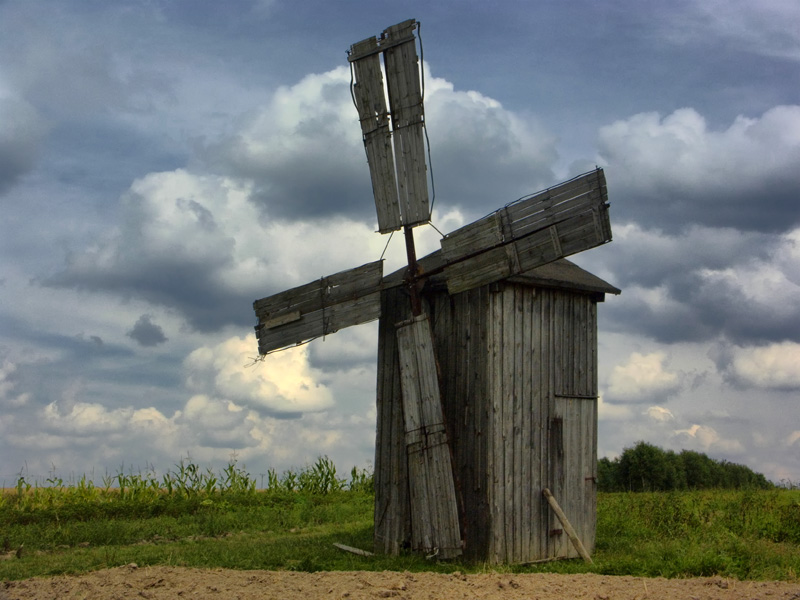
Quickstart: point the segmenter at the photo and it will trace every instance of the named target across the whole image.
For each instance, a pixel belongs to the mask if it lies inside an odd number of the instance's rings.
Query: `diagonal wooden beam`
[[[511,204],[444,237],[441,241],[442,253],[446,263],[444,271],[450,293],[457,293],[517,275],[553,261],[612,241],[605,178],[601,168],[529,197]]]
[[[380,291],[382,287],[383,261],[376,261],[356,268],[343,271],[254,302],[254,309],[259,322],[255,328],[259,346],[259,353],[264,354],[329,334],[346,327],[374,320],[380,317]]]

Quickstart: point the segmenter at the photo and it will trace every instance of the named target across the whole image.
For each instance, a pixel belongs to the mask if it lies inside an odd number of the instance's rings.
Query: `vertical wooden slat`
[[[385,52],[385,60],[388,94],[392,117],[392,124],[400,206],[404,224],[413,225],[428,222],[430,218],[430,210],[428,201],[427,178],[425,159],[425,149],[422,129],[424,117],[418,61],[415,44],[413,40],[388,48]],[[386,29],[387,41],[406,38],[413,34],[414,22],[408,21]]]
[[[531,481],[534,476],[532,470],[532,461],[533,447],[531,433],[532,407],[532,394],[533,330],[532,321],[533,305],[535,298],[535,290],[528,288],[521,289],[523,304],[522,311],[523,315],[521,329],[522,335],[521,366],[518,373],[521,378],[520,387],[520,395],[521,401],[519,418],[520,422],[521,447],[520,458],[521,463],[520,472],[520,479],[517,484],[520,490],[520,498],[518,508],[521,518],[520,532],[521,538],[520,560],[525,560],[531,556],[531,531],[532,521],[530,512],[532,503],[531,490]]]
[[[394,323],[411,315],[407,299],[396,287],[382,293],[382,317],[379,324],[377,407],[377,429],[375,455],[375,486],[376,490],[375,507],[374,546],[376,551],[391,554],[398,554],[411,538],[409,510],[407,458],[399,376],[398,355]]]
[[[511,291],[513,295],[513,328],[514,332],[513,353],[513,364],[512,371],[506,375],[512,386],[511,392],[512,408],[512,413],[510,417],[513,442],[507,447],[513,452],[513,466],[512,493],[510,499],[513,505],[513,551],[510,559],[515,562],[523,561],[522,543],[525,525],[523,517],[524,508],[522,490],[525,481],[522,468],[524,450],[522,442],[523,400],[523,394],[522,390],[524,378],[523,369],[523,344],[525,333],[523,325],[524,307],[524,291],[519,285],[514,285]]]
[[[359,116],[370,173],[380,233],[385,233],[402,228],[402,222],[398,197],[388,109],[386,105],[385,94],[379,54],[373,53],[353,61],[354,81],[353,91]],[[355,56],[378,49],[378,42],[374,36],[351,46],[351,54]]]
[[[514,291],[513,286],[505,286],[502,293],[503,361],[502,359],[501,392],[500,404],[502,413],[501,426],[501,445],[497,451],[503,455],[503,470],[500,475],[502,483],[504,543],[503,562],[509,561],[513,555],[514,523],[513,488],[514,481],[513,462],[513,384],[514,355],[513,350],[515,342],[514,311]]]
[[[505,552],[505,516],[504,480],[505,458],[502,451],[503,399],[503,346],[504,342],[503,309],[503,291],[498,291],[491,294],[490,329],[491,364],[490,368],[491,404],[489,411],[489,448],[487,458],[491,515],[491,529],[490,560],[496,563],[502,562]]]
[[[409,470],[409,486],[411,499],[412,549],[435,553],[442,558],[452,558],[462,553],[458,508],[450,452],[446,437],[430,323],[425,314],[397,325],[397,336]]]
[[[527,490],[530,499],[529,510],[531,547],[530,556],[546,557],[546,548],[542,544],[543,539],[547,539],[542,534],[540,493],[543,487],[541,474],[542,462],[542,397],[541,381],[542,341],[542,294],[537,290],[532,298],[531,321],[531,353],[530,376],[531,391],[530,424],[531,449],[529,454],[531,462],[531,476]]]

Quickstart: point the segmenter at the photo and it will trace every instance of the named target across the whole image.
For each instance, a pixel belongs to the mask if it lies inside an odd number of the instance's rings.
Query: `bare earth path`
[[[594,600],[649,599],[663,598],[687,600],[726,599],[800,600],[800,582],[743,582],[718,578],[673,580],[593,575],[519,574],[497,573],[476,575],[380,572],[326,572],[312,573],[189,569],[173,567],[136,567],[132,565],[81,575],[31,579],[0,584],[0,600],[10,600],[27,598],[69,600],[74,599],[174,599],[179,598],[228,600],[261,599],[292,600],[345,599],[352,600],[393,598],[399,600],[441,599],[548,600],[577,598]]]

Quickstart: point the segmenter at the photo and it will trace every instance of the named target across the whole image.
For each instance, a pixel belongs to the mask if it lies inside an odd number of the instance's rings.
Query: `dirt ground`
[[[559,600],[574,598],[595,600],[650,599],[663,598],[687,600],[726,599],[800,600],[800,582],[744,582],[718,578],[673,580],[594,575],[516,574],[481,574],[477,575],[381,572],[322,572],[316,573],[190,569],[173,567],[143,567],[129,566],[95,572],[80,576],[62,576],[1,583],[0,600],[35,599],[172,599],[176,598],[230,600],[258,599],[295,600],[339,599],[355,600],[388,598],[418,600],[424,599]]]

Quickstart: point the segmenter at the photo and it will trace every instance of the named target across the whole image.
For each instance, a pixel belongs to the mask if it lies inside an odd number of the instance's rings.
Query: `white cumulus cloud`
[[[677,230],[692,222],[713,226],[731,226],[746,230],[780,231],[798,225],[798,216],[793,206],[800,180],[800,105],[774,106],[758,117],[740,115],[725,129],[711,129],[701,114],[691,108],[683,108],[663,117],[656,112],[641,113],[600,128],[599,135],[600,155],[614,182],[622,212],[629,219]]]
[[[731,351],[730,361],[727,366],[725,373],[741,383],[758,388],[777,389],[800,389],[800,344],[788,341],[759,347],[734,347]]]
[[[678,390],[681,385],[681,378],[678,373],[669,371],[665,366],[666,354],[659,352],[644,354],[633,352],[625,364],[615,366],[609,376],[607,395],[615,401],[634,402],[650,402],[656,397],[664,397]]]
[[[272,354],[265,361],[252,364],[256,350],[254,337],[233,337],[213,347],[205,346],[194,351],[185,360],[184,367],[187,374],[187,387],[201,395],[228,401],[267,414],[288,416],[324,410],[334,405],[332,392],[318,381],[320,373],[308,365],[308,347],[302,346]]]

